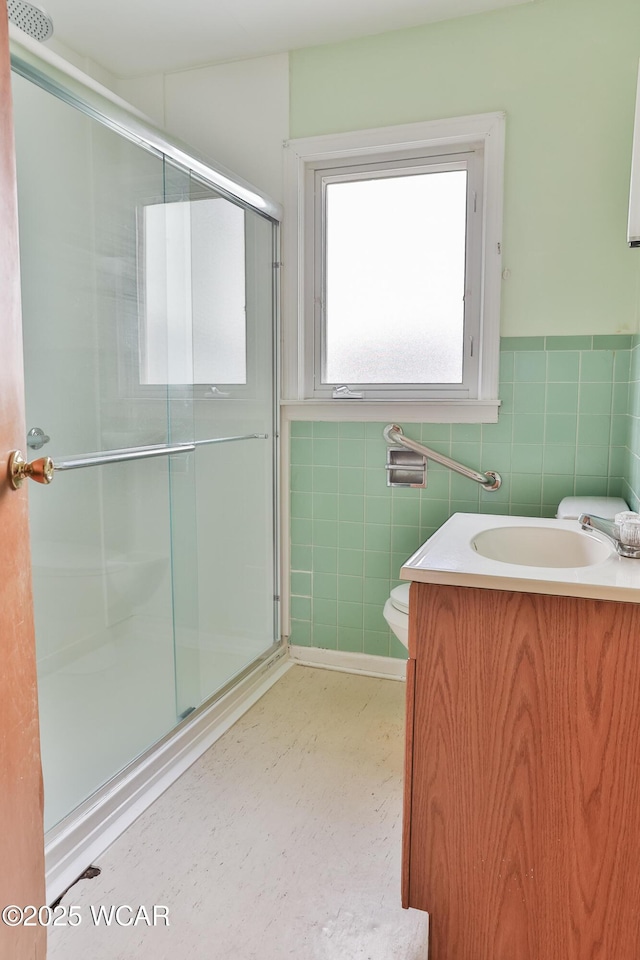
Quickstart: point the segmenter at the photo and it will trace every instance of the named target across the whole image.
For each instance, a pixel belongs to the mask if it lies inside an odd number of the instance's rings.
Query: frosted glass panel
[[[462,383],[467,172],[460,170],[328,184],[326,192],[327,216],[326,257],[326,309],[324,383],[372,384],[385,383]]]
[[[246,384],[245,262],[245,215],[243,209],[218,196],[204,199],[148,205],[143,210],[143,281],[145,309],[142,314],[143,328],[141,339],[141,382],[147,384],[182,384],[203,383]]]

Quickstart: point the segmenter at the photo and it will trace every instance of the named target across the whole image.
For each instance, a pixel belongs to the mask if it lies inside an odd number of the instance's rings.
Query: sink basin
[[[589,534],[565,529],[545,526],[506,526],[491,528],[480,532],[471,541],[471,546],[476,552],[489,559],[505,563],[537,567],[554,568],[585,567],[601,563],[610,558],[612,550],[607,544]]]

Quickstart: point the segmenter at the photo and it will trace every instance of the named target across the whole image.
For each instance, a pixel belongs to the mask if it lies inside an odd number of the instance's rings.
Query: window
[[[462,419],[491,420],[497,415],[497,376],[499,337],[500,242],[503,135],[503,115],[482,116],[289,142],[287,151],[288,231],[285,252],[285,402],[344,404],[346,418],[361,417],[354,409],[354,400],[362,407],[382,401],[408,401],[421,405],[420,417],[425,418],[424,404],[437,400],[439,418],[445,419],[445,401],[467,409]]]

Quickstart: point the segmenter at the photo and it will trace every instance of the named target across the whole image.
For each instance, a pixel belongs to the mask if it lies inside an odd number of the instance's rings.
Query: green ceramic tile
[[[421,501],[420,527],[427,527],[438,528],[447,520],[450,515],[449,500],[425,500]]]
[[[338,601],[345,601],[362,604],[363,598],[363,577],[341,576],[338,579]]]
[[[305,646],[310,646],[311,642],[311,623],[292,620],[291,625],[291,631],[289,641],[292,645]]]
[[[513,432],[513,415],[504,413],[500,411],[498,423],[492,424],[482,424],[482,443],[511,443]]]
[[[380,421],[376,422],[369,422],[365,423],[365,439],[377,439],[382,437],[382,433],[387,423],[385,422]]]
[[[484,502],[495,503],[508,503],[509,499],[509,475],[502,476],[503,484],[498,490],[491,491],[483,489],[480,490],[479,506],[479,510],[484,510]]]
[[[314,623],[333,626],[337,625],[337,600],[323,599],[314,599],[313,607]]]
[[[338,549],[338,572],[340,575],[363,576],[364,572],[364,550]]]
[[[608,471],[609,451],[608,446],[578,446],[576,453],[576,474],[584,476],[602,476],[606,475]]]
[[[546,413],[576,413],[578,408],[578,383],[549,383],[547,386],[546,409]]]
[[[394,578],[399,578],[400,569],[407,561],[414,551],[407,551],[409,552],[393,553],[391,555],[391,567]]]
[[[545,349],[545,337],[502,337],[500,341],[500,351],[540,351]]]
[[[383,605],[364,604],[363,609],[363,623],[365,630],[381,631],[384,629],[386,622],[383,615]]]
[[[560,351],[548,353],[547,370],[547,378],[549,382],[577,382],[579,378],[580,360],[580,353],[576,351]]]
[[[364,467],[365,463],[365,443],[364,439],[341,439],[339,445],[340,465],[350,467]]]
[[[389,489],[386,482],[386,472],[383,465],[377,469],[368,468],[364,471],[365,475],[365,496],[384,496]]]
[[[389,632],[369,630],[365,630],[364,635],[364,653],[375,656],[389,656]]]
[[[609,477],[607,487],[607,495],[615,497],[623,497],[623,490],[624,482],[622,478],[614,477]]]
[[[420,498],[417,491],[415,491],[416,495],[414,498],[402,500],[395,499],[393,502],[393,522],[400,525],[413,526],[418,527],[420,520]]]
[[[338,516],[338,494],[333,494],[313,493],[313,514],[314,520],[323,520],[330,521],[337,520]],[[322,545],[332,545],[326,542]]]
[[[311,599],[308,597],[303,597],[291,596],[291,616],[293,620],[307,621],[311,621]]]
[[[313,423],[313,437],[322,439],[331,438],[337,438],[339,435],[339,422],[334,422],[319,421]]]
[[[311,437],[313,426],[311,422],[305,421],[293,421],[290,425],[290,437]]]
[[[388,552],[379,552],[367,551],[365,554],[365,565],[364,572],[366,578],[372,577],[375,578],[389,578],[390,572],[390,558]]]
[[[387,524],[379,524],[367,523],[365,529],[365,547],[367,551],[389,551],[391,547],[391,526]]]
[[[511,502],[510,509],[510,513],[512,516],[533,517],[541,515],[541,505],[539,504],[522,503],[516,502]]]
[[[389,638],[389,654],[393,659],[408,660],[408,653],[406,648],[396,636],[390,633]]]
[[[457,460],[465,465],[468,465],[474,468],[480,461],[480,454],[481,446],[480,442],[461,442],[453,441],[451,445],[451,455],[453,459]]]
[[[593,416],[580,414],[578,421],[578,446],[587,445],[609,445],[611,432],[611,416]]]
[[[543,502],[545,503],[558,505],[563,498],[569,496],[573,496],[575,480],[573,473],[569,475],[545,475],[543,479]]]
[[[610,452],[608,476],[624,476],[627,470],[628,452],[626,447],[611,447]]]
[[[313,495],[309,493],[305,493],[293,491],[290,496],[291,516],[295,518],[309,518],[312,516],[313,502]]]
[[[335,467],[329,467],[321,465],[316,465],[312,468],[313,472],[312,484],[314,493],[331,494],[337,494],[339,489],[339,469]]]
[[[389,596],[391,588],[389,578],[383,578],[365,577],[363,584],[363,599],[365,603],[372,604],[384,605]]]
[[[305,546],[296,544],[291,544],[291,569],[294,571],[312,571],[312,548],[309,544]]]
[[[631,352],[628,350],[621,350],[616,352],[614,362],[614,382],[619,383],[627,383],[629,380],[631,356]]]
[[[313,544],[322,547],[337,547],[338,541],[338,524],[337,520],[328,520],[314,519],[312,527],[313,533]]]
[[[292,464],[298,464],[309,465],[313,463],[313,440],[306,438],[296,437],[291,439],[291,448],[290,455]]]
[[[390,523],[391,519],[392,502],[391,495],[391,488],[389,488],[389,495],[385,497],[372,497],[368,496],[364,498],[365,521],[368,523]]]
[[[518,441],[525,440],[535,443],[540,443],[544,441],[545,431],[545,421],[544,414],[514,414],[513,423],[513,435]]]
[[[455,513],[480,513],[480,507],[479,502],[466,500],[452,500],[450,506],[452,515]],[[493,496],[500,494],[500,490],[494,492]],[[504,488],[505,496],[506,494],[506,488]]]
[[[452,500],[459,499],[473,501],[477,501],[480,487],[475,481],[456,473],[452,473],[450,484],[450,496]],[[474,460],[460,461],[474,469],[479,469],[480,456]]]
[[[612,405],[612,396],[613,392],[611,382],[603,383],[589,382],[580,384],[579,412],[587,414],[610,414]]]
[[[426,489],[421,491],[421,494],[437,499],[448,499],[450,495],[450,482],[451,472],[443,468],[438,470],[432,464],[428,464],[427,473],[427,485]]]
[[[501,402],[500,411],[499,415],[510,414],[514,412],[514,393],[515,385],[511,383],[504,383],[500,385],[499,392],[499,398]],[[518,411],[521,412],[528,412],[526,411]]]
[[[557,443],[568,444],[576,444],[578,425],[578,417],[574,414],[548,414],[545,420],[545,442],[553,444]]]
[[[511,470],[512,454],[512,444],[483,443],[480,469],[483,471],[491,470],[503,473]]]
[[[577,350],[584,351],[592,349],[593,338],[589,336],[549,336],[545,338],[545,348],[547,351],[560,350]]]
[[[560,475],[565,476],[574,474],[575,466],[575,445],[558,445],[545,445],[544,450],[544,457],[543,461],[544,475]]]
[[[338,576],[335,574],[329,574],[319,573],[316,571],[313,575],[313,595],[314,599],[318,598],[332,600],[336,600],[338,595]]]
[[[338,649],[347,652],[363,652],[364,645],[363,628],[354,628],[346,626],[340,626],[338,629]]]
[[[577,496],[603,496],[607,495],[608,479],[605,477],[585,476],[577,475],[575,491]]]
[[[363,550],[365,543],[365,527],[364,523],[342,522],[339,524],[338,537],[338,544],[340,549]]]
[[[345,522],[362,523],[364,519],[364,513],[365,499],[363,495],[358,496],[352,495],[340,495],[338,502],[338,518],[341,523]]]
[[[314,573],[318,572],[323,573],[337,573],[337,557],[338,553],[337,548],[319,546],[314,543],[313,550],[313,569]]]
[[[301,572],[292,572],[290,581],[291,587],[291,594],[293,595],[306,597],[311,596],[311,573]]]
[[[446,443],[450,442],[452,427],[450,424],[436,423],[425,423],[421,425],[421,442],[431,445],[434,442],[442,442]]]
[[[312,465],[298,465],[292,464],[291,469],[291,475],[290,486],[292,491],[301,492],[309,492],[312,490],[314,471]]]
[[[543,504],[541,510],[541,516],[545,518],[555,518],[557,510],[557,504]]]
[[[515,353],[514,359],[514,382],[532,382],[530,381],[542,382],[546,381],[546,366],[547,356],[544,351],[536,351],[526,352]]]
[[[594,382],[594,381],[611,383],[613,376],[614,355],[612,351],[600,350],[595,351],[581,353],[580,382]]]
[[[508,505],[494,502],[487,502],[481,501],[480,512],[484,514],[497,515],[502,515],[500,516],[508,515]]]
[[[312,641],[314,646],[323,649],[337,649],[337,626],[318,623],[312,624]]]
[[[512,471],[520,473],[539,473],[542,469],[543,447],[541,444],[514,443],[512,449]]]
[[[514,362],[515,354],[512,352],[500,352],[499,371],[499,379],[501,383],[506,382],[513,382],[514,376],[515,360]]]
[[[309,519],[304,519],[292,518],[290,525],[290,535],[292,544],[313,544],[312,531],[312,521]]]
[[[514,388],[513,413],[525,413],[532,414],[544,412],[545,406],[545,383],[525,383],[515,382]]]
[[[611,433],[611,442],[614,446],[621,445],[627,445],[630,431],[630,418],[626,415],[615,415],[610,419],[612,420]]]
[[[613,388],[612,411],[613,414],[626,414],[629,406],[629,383],[614,383]]]
[[[395,553],[402,553],[407,557],[415,552],[420,545],[419,527],[393,527],[392,534],[392,551]]]
[[[339,463],[339,442],[337,438],[317,439],[314,435],[313,444],[313,463],[328,466],[337,466]]]
[[[451,439],[453,443],[459,442],[470,443],[479,442],[481,438],[481,424],[453,424],[451,428]]]
[[[387,459],[388,444],[383,440],[382,436],[374,439],[367,439],[365,443],[365,465],[372,468],[383,469]]]
[[[365,424],[361,422],[344,422],[339,424],[339,434],[340,438],[364,439],[365,435]]]
[[[341,467],[339,470],[339,490],[340,494],[349,494],[361,496],[364,494],[365,471],[362,469]]]
[[[593,350],[601,350],[626,351],[630,349],[633,339],[631,335],[620,334],[616,335],[593,335]]]
[[[533,474],[512,474],[510,482],[511,488],[511,501],[529,504],[540,504],[542,499],[542,476]]]

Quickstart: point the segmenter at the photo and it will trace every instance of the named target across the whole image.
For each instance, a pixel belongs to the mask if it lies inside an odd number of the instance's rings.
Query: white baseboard
[[[291,645],[289,651],[291,661],[297,664],[381,678],[400,680],[406,680],[406,660],[395,658],[310,647]]]
[[[286,648],[281,648],[261,663],[224,695],[209,706],[198,710],[178,727],[47,833],[45,843],[47,902],[52,904],[134,821],[155,800],[287,672],[293,665]]]

